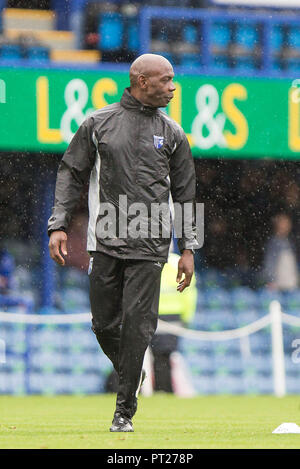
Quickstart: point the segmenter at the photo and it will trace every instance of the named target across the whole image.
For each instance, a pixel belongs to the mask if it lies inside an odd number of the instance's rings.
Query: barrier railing
[[[283,338],[282,322],[295,327],[300,327],[300,318],[282,312],[280,303],[277,301],[271,301],[269,309],[269,313],[258,320],[245,326],[233,330],[217,331],[199,331],[191,330],[159,320],[158,332],[173,334],[181,337],[202,340],[209,340],[214,341],[238,339],[254,333],[267,326],[271,325],[272,355],[273,371],[274,393],[277,397],[283,397],[286,393],[285,369]]]
[[[271,301],[269,308],[269,313],[257,320],[245,326],[233,330],[211,331],[191,330],[159,319],[157,333],[167,333],[175,335],[179,337],[203,341],[220,341],[244,338],[270,325],[271,329],[272,355],[273,379],[273,386],[274,394],[278,397],[283,397],[286,393],[284,349],[283,340],[283,331],[282,324],[285,323],[291,326],[300,328],[300,318],[282,312],[280,303],[277,301]],[[0,312],[0,323],[20,323],[27,326],[40,325],[51,325],[84,324],[91,322],[91,313],[74,314],[44,315],[17,313]],[[0,333],[0,352],[1,350],[0,364],[5,362],[4,356],[6,345]],[[28,353],[27,349],[24,354]]]

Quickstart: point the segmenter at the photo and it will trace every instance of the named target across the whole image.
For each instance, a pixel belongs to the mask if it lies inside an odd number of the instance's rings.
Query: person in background
[[[273,220],[273,235],[267,243],[265,247],[265,252],[263,266],[263,274],[266,284],[272,289],[288,291],[298,288],[299,277],[296,252],[293,244],[290,239],[290,235],[292,227],[291,217],[284,213],[280,213],[275,216]]]
[[[187,289],[179,296],[176,290],[176,276],[178,261],[180,257],[177,253],[170,252],[167,263],[166,263],[162,272],[161,283],[161,290],[159,304],[159,318],[174,325],[187,325],[192,319],[195,313],[197,300],[197,292],[195,275],[192,279],[189,289]],[[159,326],[151,342],[151,350],[153,358],[154,390],[185,395],[186,391],[186,387],[185,383],[176,381],[176,377],[185,371],[182,369],[178,371],[178,367],[184,368],[184,365],[177,351],[178,347],[179,337],[169,333],[161,333]]]

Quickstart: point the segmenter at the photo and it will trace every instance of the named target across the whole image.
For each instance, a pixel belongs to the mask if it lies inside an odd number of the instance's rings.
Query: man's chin
[[[167,106],[171,100],[167,99],[169,100],[165,100],[162,102],[161,103],[158,107],[164,108],[167,107]]]

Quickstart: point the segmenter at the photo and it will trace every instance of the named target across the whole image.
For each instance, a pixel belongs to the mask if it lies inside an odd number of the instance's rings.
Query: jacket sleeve
[[[79,200],[82,189],[88,178],[95,161],[96,149],[92,135],[93,131],[92,124],[92,118],[88,117],[79,128],[69,145],[63,157],[59,166],[56,181],[55,198],[54,206],[52,210],[52,214],[48,222],[48,234],[56,230],[61,230],[66,231],[70,222],[72,214]]]
[[[194,163],[187,137],[181,128],[180,136],[177,140],[175,149],[170,159],[170,173],[171,191],[174,207],[175,234],[180,252],[186,249],[198,249],[201,247],[197,240],[195,209],[195,203],[196,181]]]

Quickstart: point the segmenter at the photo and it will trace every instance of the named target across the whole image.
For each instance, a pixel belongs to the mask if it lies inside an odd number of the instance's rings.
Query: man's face
[[[158,70],[153,71],[150,75],[145,78],[145,86],[144,91],[145,99],[145,103],[151,106],[156,107],[166,107],[170,101],[173,97],[176,88],[173,82],[174,75],[173,68],[167,65],[164,65]]]
[[[275,228],[276,234],[282,237],[287,237],[291,231],[292,225],[290,218],[284,215],[283,215],[276,217]]]

